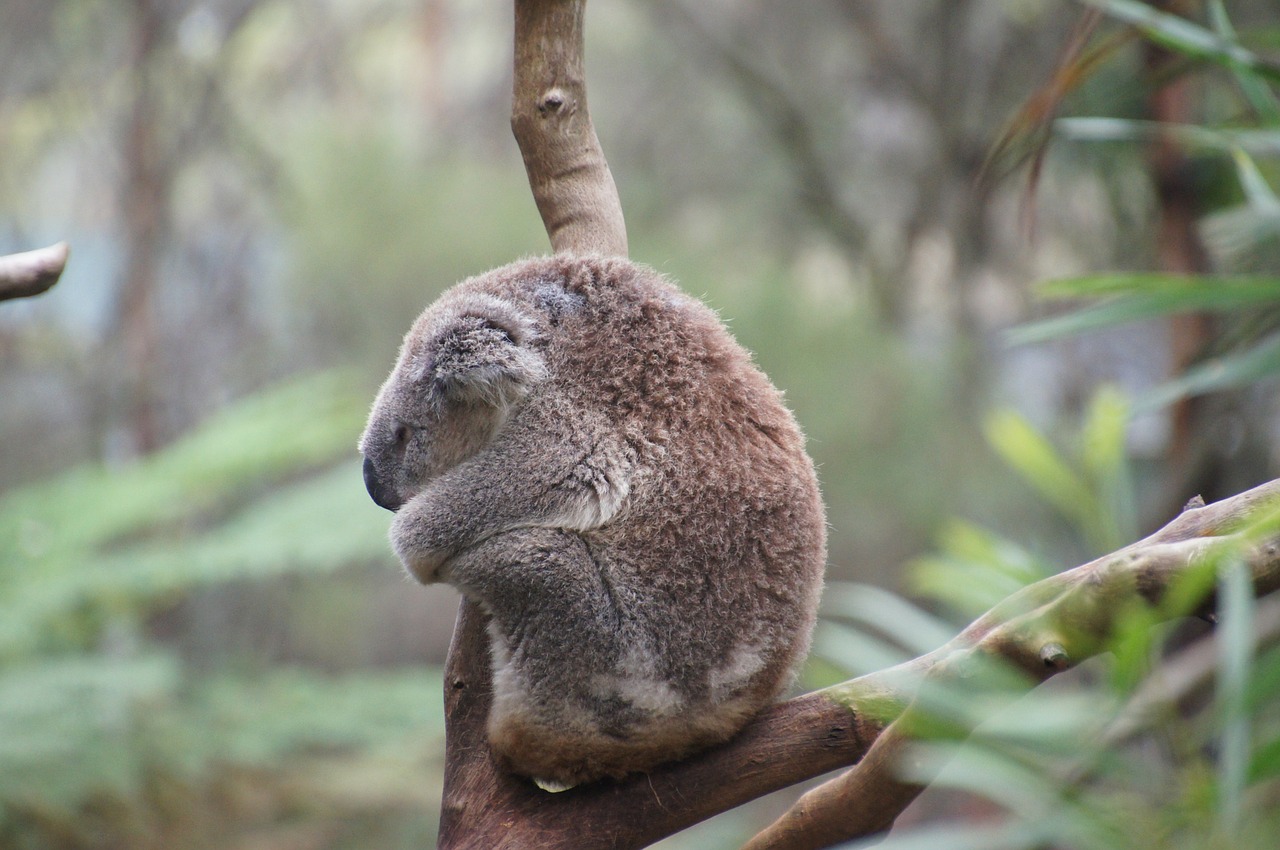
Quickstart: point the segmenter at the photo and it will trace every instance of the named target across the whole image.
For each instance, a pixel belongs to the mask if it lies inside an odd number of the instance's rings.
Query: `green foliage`
[[[1125,431],[1129,407],[1117,392],[1105,389],[1096,395],[1086,415],[1073,460],[1068,460],[1022,416],[1010,410],[997,411],[988,417],[987,434],[991,445],[1007,464],[1019,474],[1023,481],[1064,517],[1082,530],[1091,549],[1099,553],[1116,549],[1132,538],[1136,525],[1133,515],[1131,487],[1125,459]]]
[[[1147,848],[1271,848],[1280,828],[1280,815],[1272,803],[1280,785],[1280,648],[1258,649],[1254,625],[1261,609],[1233,551],[1225,550],[1175,584],[1158,613],[1142,605],[1120,614],[1104,655],[1076,674],[1029,692],[1023,674],[991,662],[977,664],[959,681],[923,681],[910,720],[918,742],[903,769],[905,778],[983,798],[1005,813],[994,825],[952,824],[896,831],[889,837],[848,845],[927,850],[962,847],[1036,848],[1050,846],[1071,850],[1127,850]],[[826,663],[853,675],[913,657],[946,641],[956,630],[1023,586],[1047,575],[1046,565],[1013,544],[972,524],[956,521],[944,527],[937,553],[912,563],[912,589],[951,618],[947,621],[877,590],[837,585],[829,595],[815,650]],[[1063,453],[1016,414],[1001,413],[987,432],[998,452],[1042,500],[1060,512],[1092,548],[1112,549],[1111,536],[1132,534],[1100,520],[1115,503],[1128,501],[1123,442],[1127,406],[1111,391],[1098,395],[1070,453]],[[1204,665],[1204,647],[1194,646],[1160,661],[1168,629],[1153,625],[1159,620],[1194,610],[1215,586],[1222,625],[1215,636],[1217,667]],[[1276,532],[1280,509],[1263,510],[1239,530],[1246,546]],[[1198,681],[1190,671],[1203,668],[1206,685],[1198,689],[1176,683]]]
[[[441,719],[439,672],[352,673],[337,678],[285,667],[260,675],[223,674],[194,680],[184,674],[180,660],[167,654],[120,659],[102,653],[44,659],[6,669],[0,680],[0,717],[9,733],[0,748],[0,800],[66,808],[68,813],[93,794],[108,793],[125,798],[137,792],[148,772],[159,767],[196,779],[222,763],[266,768],[304,757],[324,756],[374,760],[400,755],[421,761],[422,767],[437,768]]]
[[[1272,847],[1280,826],[1272,801],[1280,788],[1275,770],[1280,704],[1252,695],[1274,692],[1276,649],[1257,654],[1254,626],[1258,609],[1244,569],[1229,554],[1190,573],[1170,590],[1165,612],[1190,612],[1214,585],[1222,624],[1216,636],[1218,666],[1210,700],[1153,697],[1163,679],[1149,670],[1162,644],[1162,630],[1152,628],[1153,614],[1144,608],[1127,612],[1115,628],[1109,674],[1084,687],[1102,708],[1096,733],[1077,738],[1082,745],[1064,770],[1062,759],[1033,749],[1013,753],[992,747],[981,733],[968,745],[948,743],[940,751],[950,762],[944,773],[951,783],[992,799],[1028,800],[1017,789],[1034,789],[1027,808],[1014,804],[1016,816],[992,843],[999,846],[1124,847]],[[1048,298],[1093,299],[1093,305],[1014,330],[1013,342],[1028,343],[1192,311],[1217,313],[1233,328],[1211,356],[1137,402],[1140,409],[1157,406],[1185,397],[1247,384],[1280,373],[1280,284],[1272,262],[1280,237],[1280,199],[1274,189],[1280,152],[1280,68],[1245,43],[1268,44],[1271,34],[1237,31],[1222,0],[1207,1],[1205,25],[1166,13],[1134,0],[1083,0],[1186,59],[1178,73],[1194,73],[1218,109],[1199,125],[1168,125],[1117,117],[1067,118],[1055,123],[1058,136],[1078,142],[1144,144],[1159,139],[1179,145],[1197,157],[1224,160],[1235,183],[1206,217],[1202,231],[1220,266],[1232,273],[1186,277],[1138,273],[1094,275],[1044,284],[1039,291]],[[1007,460],[1041,483],[1035,488],[1089,537],[1098,538],[1097,516],[1082,493],[1101,492],[1096,479],[1077,476],[1025,428],[1005,422],[995,430]],[[1135,732],[1153,721],[1160,751],[1135,745]],[[1180,666],[1191,666],[1194,648],[1168,660],[1170,682]],[[1261,517],[1247,535],[1275,529],[1274,514]],[[910,846],[944,846],[928,839]]]
[[[442,726],[439,672],[419,669],[326,674],[233,653],[187,658],[150,634],[150,618],[206,589],[259,587],[288,576],[307,581],[372,564],[387,571],[386,516],[367,500],[353,448],[370,390],[346,373],[315,374],[244,400],[158,454],[122,468],[87,467],[6,495],[0,508],[0,724],[0,843],[32,847],[97,847],[105,834],[131,846],[216,846],[253,816],[226,808],[246,781],[272,800],[256,817],[264,830],[301,805],[327,831],[340,822],[353,838],[387,829],[386,822],[351,826],[372,812],[402,811],[399,822],[422,844],[432,825],[419,822],[438,798]]]
[[[1106,274],[1051,281],[1038,287],[1039,294],[1047,298],[1063,299],[1096,298],[1103,300],[1087,308],[1017,328],[1008,335],[1012,344],[1034,343],[1138,321],[1194,311],[1232,312],[1256,310],[1280,304],[1280,277],[1268,276],[1180,276],[1156,274]]]
[[[1178,313],[1197,311],[1222,314],[1238,331],[1222,338],[1222,350],[1137,403],[1142,407],[1159,406],[1189,396],[1240,386],[1280,372],[1277,318],[1280,314],[1280,279],[1274,275],[1274,259],[1280,247],[1280,198],[1273,187],[1280,174],[1280,65],[1249,44],[1269,45],[1267,33],[1236,29],[1222,0],[1206,2],[1204,24],[1161,11],[1136,0],[1080,0],[1186,60],[1176,73],[1195,76],[1214,106],[1209,118],[1198,124],[1167,124],[1115,116],[1069,117],[1054,122],[1054,132],[1062,139],[1085,143],[1149,144],[1157,140],[1178,145],[1201,161],[1212,159],[1224,164],[1230,187],[1204,197],[1211,202],[1201,232],[1225,273],[1184,277],[1147,273],[1099,274],[1048,283],[1039,290],[1048,298],[1097,299],[1091,306],[1016,329],[1009,337],[1015,343],[1035,342]]]
[[[935,551],[912,561],[908,567],[908,586],[913,593],[930,600],[954,616],[956,622],[976,617],[1022,587],[1050,574],[1048,565],[1015,543],[989,530],[959,519],[952,519],[945,524],[937,535]]]
[[[1078,0],[1083,4],[1096,7],[1115,18],[1135,26],[1149,39],[1189,58],[1205,60],[1227,67],[1239,75],[1280,82],[1280,67],[1262,58],[1239,43],[1229,25],[1221,3],[1210,4],[1217,7],[1212,15],[1219,28],[1216,32],[1198,25],[1184,18],[1158,10],[1146,3],[1135,0]]]
[[[240,404],[169,448],[126,469],[82,468],[7,496],[0,504],[0,581],[5,591],[0,606],[0,655],[22,653],[47,644],[82,646],[95,640],[99,624],[133,608],[135,617],[158,598],[202,584],[302,570],[327,570],[376,558],[385,551],[385,522],[363,494],[352,447],[361,422],[364,396],[350,377],[334,373],[304,379]],[[348,452],[354,459],[320,475],[314,475]],[[289,479],[310,473],[311,477],[281,487]]]

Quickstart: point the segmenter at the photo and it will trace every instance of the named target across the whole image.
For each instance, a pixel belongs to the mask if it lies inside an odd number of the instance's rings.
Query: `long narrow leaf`
[[[1068,465],[1050,443],[1021,416],[1013,411],[1004,410],[993,413],[987,420],[985,430],[989,443],[1012,468],[1019,472],[1025,483],[1040,493],[1043,498],[1066,516],[1078,521],[1084,520],[1093,514],[1096,503],[1092,493],[1086,484]]]
[[[1231,70],[1246,100],[1264,123],[1271,126],[1280,126],[1280,102],[1261,76],[1247,68],[1236,63],[1231,63]],[[1239,40],[1227,14],[1224,0],[1210,0],[1208,7],[1209,18],[1216,34],[1234,44],[1238,44]]]
[[[1280,69],[1243,47],[1187,19],[1163,12],[1136,0],[1077,0],[1085,5],[1101,9],[1108,15],[1135,26],[1153,41],[1185,55],[1204,59],[1228,66],[1239,65],[1273,80],[1280,80]]]
[[[1005,337],[1010,345],[1033,343],[1107,328],[1142,320],[1195,311],[1228,312],[1280,303],[1280,278],[1257,278],[1241,284],[1217,285],[1224,279],[1196,278],[1200,285],[1157,286],[1148,292],[1138,292],[1110,298],[1100,303],[1077,311],[1024,325],[1010,330]]]
[[[1256,301],[1280,300],[1280,276],[1261,275],[1193,276],[1162,273],[1113,273],[1052,280],[1036,286],[1036,294],[1041,297],[1058,299],[1136,294],[1166,293],[1182,297],[1187,294],[1209,289],[1214,292],[1195,297],[1222,298],[1227,301],[1242,300],[1247,304]]]
[[[1054,132],[1066,141],[1093,142],[1148,142],[1158,138],[1166,138],[1188,148],[1228,153],[1237,147],[1257,156],[1280,156],[1280,129],[1254,129],[1212,128],[1194,125],[1104,117],[1074,117],[1058,119],[1054,124]]]
[[[1255,602],[1249,575],[1243,563],[1237,558],[1231,558],[1222,568],[1219,591],[1222,619],[1219,637],[1221,665],[1217,683],[1217,699],[1223,715],[1220,743],[1219,780],[1221,799],[1219,814],[1224,834],[1231,835],[1240,822],[1249,769],[1251,731],[1246,699],[1253,656],[1253,625]]]
[[[1081,462],[1104,506],[1097,516],[1098,527],[1093,531],[1101,548],[1116,549],[1137,535],[1132,488],[1125,456],[1129,406],[1127,399],[1115,387],[1104,387],[1092,399],[1081,435]]]
[[[1190,369],[1180,377],[1163,385],[1137,400],[1135,408],[1145,410],[1158,408],[1184,397],[1194,396],[1248,383],[1280,373],[1280,332],[1265,339],[1254,347],[1242,352],[1214,358]]]
[[[151,541],[115,553],[72,556],[58,570],[20,575],[6,585],[0,600],[0,655],[37,644],[52,622],[88,604],[108,599],[133,607],[146,607],[154,600],[186,589],[242,579],[270,577],[288,573],[325,573],[353,563],[390,559],[386,541],[387,517],[367,500],[360,485],[358,464],[350,463],[275,491],[204,534]]]
[[[1221,256],[1229,264],[1249,256],[1261,246],[1280,236],[1280,209],[1269,212],[1259,210],[1248,203],[1242,203],[1216,212],[1201,221],[1201,229],[1203,236],[1215,254]]]
[[[953,635],[952,627],[899,595],[871,585],[845,582],[829,584],[823,594],[823,609],[832,615],[842,617],[872,628],[897,641],[904,647],[915,654],[923,654],[947,642]]]
[[[1276,195],[1252,158],[1243,150],[1236,148],[1231,152],[1241,187],[1251,207],[1265,214],[1274,214],[1280,210],[1280,199]]]

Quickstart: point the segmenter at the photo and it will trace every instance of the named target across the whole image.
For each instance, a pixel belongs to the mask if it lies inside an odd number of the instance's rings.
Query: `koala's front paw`
[[[391,525],[390,536],[393,549],[408,572],[421,583],[429,584],[441,581],[441,568],[452,553],[450,549],[437,540],[421,522],[416,522],[412,513],[406,509],[397,514]]]

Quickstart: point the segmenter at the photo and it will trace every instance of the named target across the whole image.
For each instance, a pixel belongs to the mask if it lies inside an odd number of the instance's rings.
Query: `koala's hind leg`
[[[681,707],[683,701],[668,684],[658,679],[650,642],[633,617],[633,590],[619,586],[580,534],[563,530],[530,528],[498,534],[449,559],[441,577],[481,604],[489,614],[495,700],[489,717],[489,738],[496,753],[516,772],[568,784],[639,769],[631,760],[638,743],[634,734]]]

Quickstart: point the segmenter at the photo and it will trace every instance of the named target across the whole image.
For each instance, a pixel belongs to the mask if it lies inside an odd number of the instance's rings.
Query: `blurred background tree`
[[[61,284],[43,298],[0,308],[0,844],[22,847],[429,847],[439,790],[439,663],[457,602],[443,588],[409,589],[385,544],[386,517],[364,497],[353,447],[365,409],[412,318],[447,284],[546,245],[508,126],[510,8],[487,0],[49,0],[0,10],[0,254],[67,238],[76,252]],[[1211,500],[1278,473],[1274,379],[1207,400],[1189,428],[1163,400],[1223,383],[1159,390],[1172,375],[1194,380],[1199,357],[1257,350],[1275,310],[1249,309],[1220,325],[1169,323],[1170,306],[1131,326],[1115,303],[1087,337],[1030,325],[1025,338],[1055,341],[1009,348],[1001,331],[1046,309],[1029,297],[1033,280],[1074,278],[1060,293],[1098,293],[1099,270],[1276,273],[1274,84],[1164,40],[1159,55],[1122,15],[1142,3],[1075,3],[1040,0],[818,0],[806,3],[595,0],[587,38],[593,114],[627,211],[633,258],[656,266],[719,309],[795,406],[820,466],[833,529],[830,575],[900,591],[913,558],[914,589],[961,617],[960,589],[1020,581],[1123,542],[1202,486]],[[1053,135],[1030,199],[1022,179],[978,179],[997,138],[1027,114],[1028,98],[1074,67],[1073,36],[1100,52],[1036,126]],[[1266,56],[1280,47],[1280,12],[1270,0],[1166,5]],[[734,847],[782,804],[768,800],[670,842]],[[1091,510],[1064,515],[1053,494],[1053,443],[1072,443]],[[1177,122],[1238,140],[1175,145],[1165,175],[1139,119]],[[1168,268],[1163,258],[1174,199],[1192,205],[1181,237],[1204,241],[1193,268]],[[810,679],[823,682],[859,644],[822,639]],[[1080,35],[1086,5],[1114,13]],[[1051,122],[1056,114],[1110,118],[1109,123]],[[1002,462],[1031,472],[1039,499]],[[1120,392],[1092,401],[1100,382]],[[954,805],[941,793],[918,807]]]

